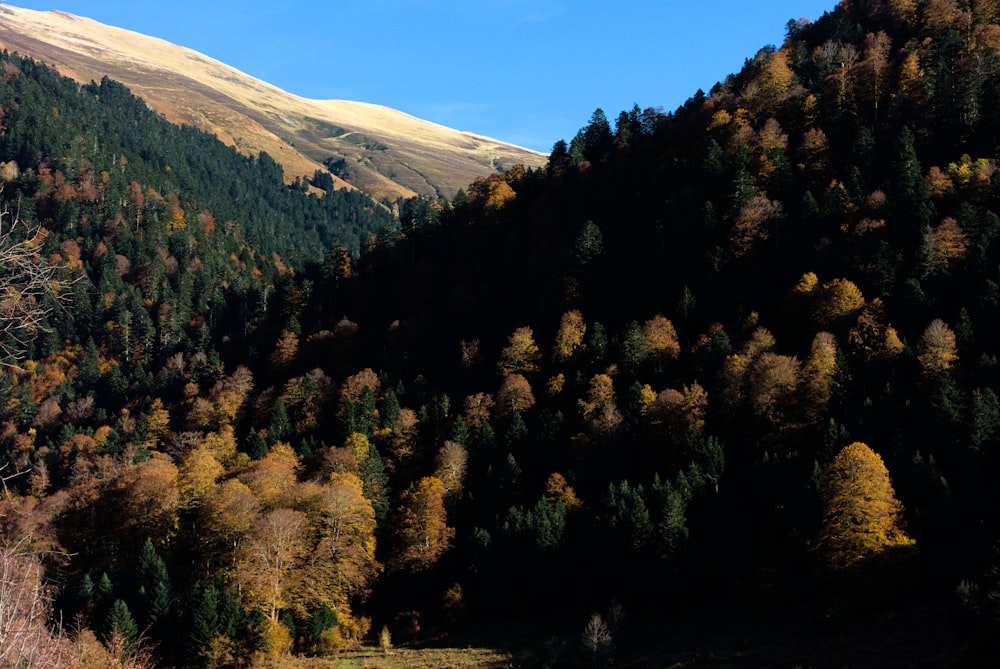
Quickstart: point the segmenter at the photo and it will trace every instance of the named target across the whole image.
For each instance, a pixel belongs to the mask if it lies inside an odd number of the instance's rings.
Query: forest
[[[334,656],[344,648],[478,638],[517,626],[538,652],[530,666],[627,666],[645,644],[727,632],[753,618],[786,629],[802,652],[817,638],[837,640],[836,655],[810,654],[806,666],[993,666],[1000,653],[1000,493],[989,472],[1000,471],[1000,56],[1000,0],[844,0],[815,22],[789,21],[783,45],[763,47],[730,76],[673,111],[635,106],[610,119],[598,108],[575,137],[555,142],[545,169],[512,168],[477,180],[453,197],[378,204],[355,192],[333,191],[324,175],[288,184],[269,156],[246,157],[194,129],[171,126],[112,80],[81,86],[15,53],[0,56],[0,333],[4,358],[0,391],[0,665],[31,667],[270,667],[296,656]],[[861,629],[883,634],[880,652]]]

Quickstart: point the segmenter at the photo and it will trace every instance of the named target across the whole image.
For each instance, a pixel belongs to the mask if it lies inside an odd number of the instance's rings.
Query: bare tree
[[[54,632],[48,626],[51,609],[51,588],[44,583],[43,569],[37,554],[32,548],[28,536],[16,541],[6,540],[0,543],[0,666],[34,668],[63,666],[62,657],[66,645],[58,631]]]
[[[47,233],[38,225],[29,225],[21,219],[19,202],[12,210],[9,201],[0,205],[0,364],[9,366],[23,357],[29,338],[44,328],[45,320],[55,305],[66,303],[67,296],[64,290],[69,282],[60,276],[60,266],[47,261],[40,252]]]
[[[609,659],[613,649],[613,636],[607,624],[599,613],[594,613],[591,617],[583,631],[581,640],[584,648],[592,658],[595,667],[599,667]]]

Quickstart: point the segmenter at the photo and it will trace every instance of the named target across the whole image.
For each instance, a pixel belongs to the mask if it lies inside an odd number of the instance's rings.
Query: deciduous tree
[[[822,470],[819,489],[822,506],[822,525],[817,541],[817,546],[828,565],[836,569],[848,568],[868,559],[875,558],[890,549],[912,546],[914,542],[904,531],[902,525],[903,508],[897,499],[886,468],[881,457],[864,443],[854,442],[841,450],[830,464]]]
[[[248,606],[259,606],[273,623],[278,621],[280,612],[289,606],[289,596],[295,585],[296,572],[301,566],[308,553],[310,547],[307,540],[308,523],[305,513],[285,508],[279,508],[259,517],[254,523],[241,549],[239,564],[235,576],[240,586],[241,595]]]
[[[455,533],[454,528],[448,526],[446,510],[444,505],[445,487],[441,480],[435,477],[424,477],[418,481],[412,489],[406,491],[402,494],[397,531],[398,550],[395,556],[395,567],[416,572],[431,568],[450,546]]]

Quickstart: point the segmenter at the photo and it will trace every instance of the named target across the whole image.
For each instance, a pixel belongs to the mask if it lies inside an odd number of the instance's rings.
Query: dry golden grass
[[[343,158],[348,166],[351,183],[378,198],[409,197],[416,193],[451,195],[477,177],[494,171],[498,165],[542,166],[547,158],[542,154],[471,133],[459,131],[416,118],[384,106],[340,100],[312,100],[292,95],[199,53],[161,40],[61,12],[42,12],[0,5],[0,47],[54,66],[62,73],[84,83],[107,76],[124,84],[172,122],[191,125],[208,131],[250,155],[264,150],[284,167],[287,179],[311,175],[327,157]]]
[[[258,669],[506,669],[517,665],[509,654],[499,651],[481,648],[424,648],[420,649],[404,648],[395,648],[386,653],[379,649],[369,648],[352,651],[345,651],[335,657],[319,658],[283,658]]]

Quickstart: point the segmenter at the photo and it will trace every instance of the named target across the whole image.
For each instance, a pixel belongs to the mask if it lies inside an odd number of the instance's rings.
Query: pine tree
[[[133,617],[126,603],[120,599],[116,599],[110,609],[105,622],[105,636],[106,640],[120,639],[126,647],[130,647],[137,640],[139,632],[138,626]]]
[[[136,568],[139,585],[139,594],[145,616],[149,623],[155,625],[165,623],[171,611],[173,598],[171,584],[165,561],[158,555],[151,541],[148,538],[141,548]]]

